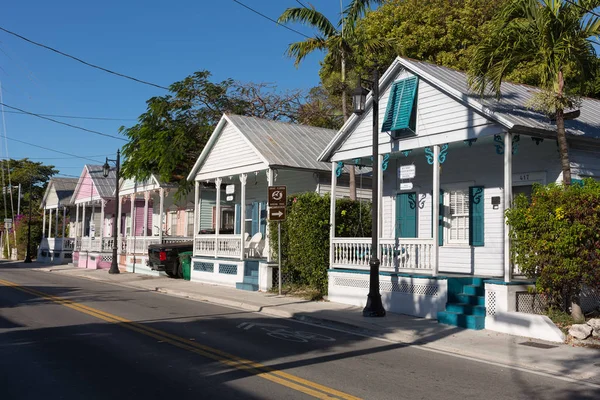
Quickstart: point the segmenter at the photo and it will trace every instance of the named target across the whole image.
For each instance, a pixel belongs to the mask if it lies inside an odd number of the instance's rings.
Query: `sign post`
[[[269,221],[278,221],[278,293],[281,297],[282,291],[282,278],[281,255],[281,221],[285,220],[286,216],[286,208],[287,190],[286,186],[268,186],[268,217]]]

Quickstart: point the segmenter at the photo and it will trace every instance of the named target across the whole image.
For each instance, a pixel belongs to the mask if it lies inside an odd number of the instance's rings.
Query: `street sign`
[[[286,186],[268,186],[268,207],[286,207]]]
[[[10,218],[6,218],[4,221],[4,225],[5,229],[11,229],[12,227],[12,219]]]
[[[268,219],[271,221],[280,221],[285,220],[286,216],[286,208],[284,207],[269,207]]]
[[[398,175],[399,179],[411,179],[415,177],[416,173],[416,169],[415,165],[403,165],[398,168]]]

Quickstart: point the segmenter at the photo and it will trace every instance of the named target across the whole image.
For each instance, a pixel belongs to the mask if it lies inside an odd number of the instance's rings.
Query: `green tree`
[[[298,7],[286,9],[279,18],[278,22],[284,24],[298,22],[316,29],[316,35],[303,41],[290,44],[287,51],[287,55],[295,59],[295,63],[297,67],[305,57],[317,50],[326,51],[329,60],[341,74],[341,104],[344,121],[348,119],[351,113],[347,106],[347,99],[346,70],[347,64],[353,57],[354,51],[359,45],[355,31],[356,24],[359,20],[373,4],[380,4],[382,0],[352,0],[349,5],[343,12],[339,21],[336,25],[313,7]],[[373,51],[378,50],[383,46],[377,37],[370,40],[360,40],[360,45]],[[350,199],[356,199],[356,186],[355,169],[350,167]]]
[[[123,164],[123,176],[144,179],[155,173],[164,182],[179,182],[180,193],[185,193],[189,188],[186,177],[205,145],[216,125],[224,113],[229,113],[278,120],[295,120],[302,97],[302,91],[277,92],[272,85],[251,83],[243,84],[230,79],[217,83],[211,82],[209,71],[199,71],[181,81],[173,83],[170,87],[171,94],[151,98],[147,102],[147,111],[138,118],[138,123],[131,127],[121,127],[121,131],[129,137],[129,141],[123,149],[125,160]]]
[[[499,98],[501,94],[501,83],[511,73],[524,66],[535,66],[534,71],[539,75],[539,83],[544,91],[534,97],[532,105],[556,117],[557,137],[563,175],[563,185],[568,186],[571,182],[571,175],[564,119],[564,110],[577,105],[577,96],[582,94],[597,72],[598,62],[592,41],[597,40],[600,33],[600,19],[588,11],[600,6],[600,0],[575,0],[568,2],[557,0],[511,0],[496,16],[491,34],[477,48],[471,61],[470,70],[470,86],[484,96],[490,88]]]
[[[297,122],[301,124],[337,130],[341,128],[344,120],[339,103],[335,97],[330,96],[324,87],[321,85],[311,89],[305,101],[298,109]]]

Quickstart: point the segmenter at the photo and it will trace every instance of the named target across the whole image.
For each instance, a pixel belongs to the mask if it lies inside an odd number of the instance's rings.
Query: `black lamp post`
[[[31,228],[32,206],[32,180],[30,183],[29,211],[28,228],[26,255],[24,262],[25,263],[30,263],[32,262],[30,250],[31,234]]]
[[[113,226],[113,238],[112,259],[111,266],[109,270],[109,274],[119,274],[120,272],[118,265],[117,257],[118,243],[118,237],[117,222],[119,207],[119,183],[120,161],[120,150],[118,150],[116,160],[111,160],[107,158],[105,163],[103,166],[103,175],[106,179],[109,176],[110,168],[109,161],[114,162],[116,166],[115,189],[115,208]]]
[[[379,73],[376,68],[373,72],[373,81],[364,80],[372,86],[372,108],[373,122],[372,145],[372,239],[370,264],[370,273],[369,292],[366,305],[363,311],[363,316],[368,317],[382,317],[387,315],[382,303],[379,287],[379,273],[380,261],[377,256],[378,250],[378,193],[379,153],[378,148],[379,124],[378,120],[379,108]],[[354,109],[354,113],[360,115],[365,112],[366,102],[366,97],[368,90],[362,87],[359,79],[358,86],[352,93]]]

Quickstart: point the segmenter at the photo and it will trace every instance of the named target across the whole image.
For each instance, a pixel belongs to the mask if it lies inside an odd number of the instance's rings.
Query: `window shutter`
[[[443,223],[444,215],[444,191],[440,189],[439,208],[439,215],[438,228],[439,232],[438,241],[439,246],[443,246],[444,240],[444,227]]]
[[[396,237],[411,238],[417,238],[416,192],[411,193],[402,193],[397,195],[396,202]]]
[[[396,131],[400,131],[411,128],[411,120],[413,108],[418,82],[418,77],[410,77],[394,83],[390,91],[384,121],[382,127],[382,132]]]
[[[474,186],[469,188],[469,244],[472,246],[484,246],[484,188],[480,186]]]
[[[239,204],[235,204],[235,226],[234,233],[236,234],[240,234],[241,230],[241,219],[240,221],[241,215],[241,209]]]
[[[251,234],[252,236],[258,232],[259,230],[259,218],[260,214],[259,203],[257,202],[252,202],[252,211],[251,216],[252,214]]]
[[[260,231],[263,236],[263,240],[266,236],[266,232],[267,214],[267,203],[265,202],[261,202],[260,205]]]

